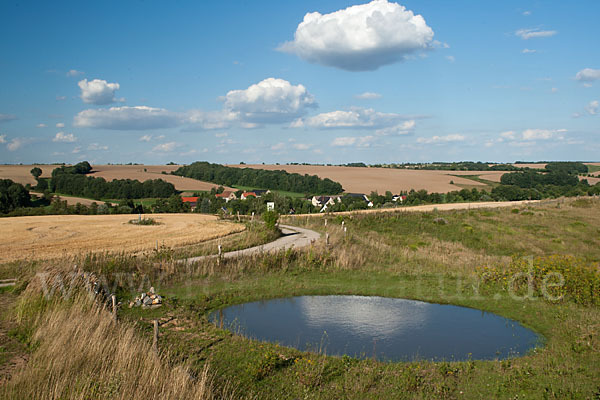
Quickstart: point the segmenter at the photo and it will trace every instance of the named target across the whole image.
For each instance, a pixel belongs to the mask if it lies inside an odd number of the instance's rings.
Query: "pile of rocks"
[[[152,286],[149,291],[145,293],[142,293],[129,303],[129,308],[136,307],[148,308],[152,308],[161,307],[163,299],[160,295],[156,294],[154,289]]]

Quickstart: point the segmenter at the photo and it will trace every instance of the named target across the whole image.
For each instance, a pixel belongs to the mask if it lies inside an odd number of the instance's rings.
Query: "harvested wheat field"
[[[245,229],[243,225],[220,220],[213,216],[194,214],[154,214],[146,216],[154,219],[161,225],[134,225],[127,222],[138,217],[130,214],[127,215],[96,215],[90,216],[72,215],[50,216],[15,217],[0,219],[0,230],[2,234],[0,245],[0,263],[23,259],[49,259],[91,252],[139,252],[155,248],[156,244],[175,247],[197,243],[225,236]]]
[[[452,175],[482,175],[489,171],[449,171],[370,168],[334,166],[292,165],[264,165],[230,165],[237,167],[248,167],[257,169],[282,170],[293,173],[316,175],[322,178],[328,178],[341,183],[346,192],[369,194],[372,190],[382,194],[388,191],[397,193],[403,190],[408,191],[412,189],[417,190],[425,189],[430,192],[448,192],[462,189],[461,185],[484,188],[490,187],[482,183]]]
[[[47,178],[51,177],[51,174],[54,169],[58,167],[57,165],[0,165],[0,179],[10,179],[15,182],[25,185],[28,184],[35,185],[36,181],[30,173],[31,169],[35,167],[39,167],[42,171],[42,177]]]
[[[176,190],[183,191],[208,191],[219,186],[213,183],[206,182],[179,176],[169,175],[170,172],[174,171],[180,167],[179,165],[93,165],[92,172],[87,176],[97,177],[101,177],[109,181],[116,179],[129,179],[143,181],[154,179],[161,179],[174,185]],[[163,170],[168,174],[161,174]],[[236,189],[226,188],[228,190],[234,190]]]

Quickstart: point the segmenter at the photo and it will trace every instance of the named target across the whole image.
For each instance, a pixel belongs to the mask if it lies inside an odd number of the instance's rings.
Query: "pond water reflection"
[[[418,359],[449,360],[486,359],[501,359],[524,354],[539,342],[539,336],[514,321],[494,314],[468,308],[402,299],[360,296],[302,296],[242,304],[226,308],[211,315],[212,320],[223,324],[227,328],[251,338],[277,343],[302,350],[321,351],[330,355],[348,355],[360,358],[371,358],[375,356],[378,360],[399,361]]]

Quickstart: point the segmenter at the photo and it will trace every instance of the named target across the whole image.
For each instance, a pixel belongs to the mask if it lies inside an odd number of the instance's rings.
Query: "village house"
[[[182,202],[185,204],[189,204],[192,211],[194,211],[196,208],[198,204],[198,201],[199,197],[182,197]]]
[[[221,198],[228,202],[232,200],[236,200],[237,198],[235,192],[226,190],[221,193],[216,194],[215,197],[217,198]]]
[[[241,200],[245,200],[250,197],[254,197],[257,198],[258,196],[253,192],[243,192],[241,196],[240,197]]]
[[[313,196],[311,200],[312,205],[316,207],[322,207],[328,205],[334,205],[336,201],[338,202],[342,201],[341,200],[339,196],[336,197],[332,196]]]

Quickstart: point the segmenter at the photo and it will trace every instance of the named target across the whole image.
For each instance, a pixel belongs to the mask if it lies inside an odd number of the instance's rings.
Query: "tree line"
[[[89,198],[98,200],[103,198],[116,199],[161,198],[167,198],[177,193],[173,184],[158,179],[141,182],[137,180],[125,179],[107,181],[103,178],[86,176],[92,169],[91,165],[85,161],[72,166],[62,166],[52,171],[52,176],[49,180],[39,179],[41,172],[34,169],[31,172],[38,181],[36,189]]]
[[[228,186],[245,186],[310,194],[337,194],[343,191],[342,185],[328,178],[322,179],[315,175],[289,173],[283,170],[270,170],[247,168],[237,168],[204,162],[195,162],[189,165],[181,167],[172,174]]]

